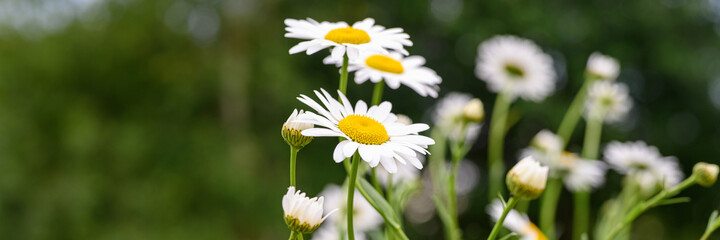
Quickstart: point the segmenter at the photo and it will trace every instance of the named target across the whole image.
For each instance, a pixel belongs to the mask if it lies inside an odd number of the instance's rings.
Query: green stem
[[[374,87],[371,104],[374,105],[378,105],[382,100],[383,93],[384,87],[384,81],[379,81],[381,82],[376,83]]]
[[[296,164],[297,154],[299,150],[295,147],[291,146],[290,149],[290,186],[296,186]]]
[[[558,134],[564,141],[565,147],[569,141],[576,126],[580,119],[585,105],[587,94],[587,89],[590,84],[594,82],[593,78],[587,78],[573,100],[565,115],[562,120],[560,126],[558,130]]]
[[[290,236],[288,240],[292,240],[296,239],[297,235],[298,235],[297,232],[293,231],[292,230]]]
[[[555,239],[555,220],[557,208],[558,201],[562,191],[562,178],[549,178],[547,184],[546,188],[542,195],[541,201],[540,202],[541,206],[540,211],[540,227],[541,229],[549,239]]]
[[[488,160],[489,170],[489,184],[488,199],[491,201],[496,198],[497,194],[503,192],[503,177],[505,172],[505,168],[503,160],[503,149],[507,116],[511,102],[511,93],[501,92],[497,96],[494,106],[490,124]]]
[[[599,146],[601,137],[604,114],[599,108],[594,107],[591,111],[587,119],[587,124],[582,152],[582,157],[586,159],[597,159],[599,150]],[[581,192],[574,193],[574,214],[573,235],[573,239],[578,240],[582,238],[582,235],[588,233],[590,213],[589,207],[590,203],[590,192]]]
[[[582,236],[588,232],[590,213],[590,193],[587,191],[578,191],[573,194],[574,198],[574,219],[573,227],[574,225],[573,234],[573,239],[577,240],[582,239]]]
[[[695,175],[692,175],[686,179],[682,182],[673,188],[669,190],[664,190],[657,194],[649,200],[638,203],[632,210],[628,212],[623,221],[615,226],[606,237],[607,240],[613,239],[624,227],[632,223],[638,216],[646,211],[651,208],[658,206],[662,200],[670,198],[676,195],[686,188],[695,184],[696,183],[696,179]]]
[[[371,106],[377,105],[381,102],[382,98],[383,91],[384,85],[384,81],[379,81],[381,82],[376,83],[373,92]],[[372,168],[371,173],[371,181],[376,190],[377,191],[382,194],[383,192],[378,180],[377,179],[375,168]],[[389,195],[390,187],[386,187],[388,188],[387,198],[389,202]]]
[[[355,153],[352,160],[352,166],[349,178],[348,188],[347,203],[346,207],[347,215],[347,224],[348,240],[354,240],[353,216],[354,202],[354,197],[355,189],[357,178],[357,173],[360,161],[359,154]]]
[[[514,197],[510,197],[507,204],[503,210],[502,214],[494,226],[488,238],[488,240],[495,240],[503,223],[506,217],[510,210],[512,210],[517,203],[519,199],[518,199]]]
[[[343,64],[341,68],[341,73],[339,83],[339,90],[344,94],[346,94],[347,90],[348,74],[348,63],[349,59],[347,53],[345,53],[343,57]]]

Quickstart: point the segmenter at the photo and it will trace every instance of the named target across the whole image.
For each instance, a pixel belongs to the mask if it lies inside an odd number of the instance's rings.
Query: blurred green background
[[[325,54],[289,55],[287,50],[299,40],[284,38],[283,19],[311,17],[318,20],[354,22],[372,16],[380,25],[404,28],[414,42],[411,54],[424,56],[443,79],[440,96],[451,91],[466,91],[484,100],[489,113],[494,97],[473,74],[477,44],[496,34],[512,34],[532,39],[553,56],[559,76],[558,92],[542,103],[518,101],[512,110],[519,121],[507,134],[506,163],[515,162],[518,149],[525,147],[536,132],[544,128],[556,129],[565,110],[580,85],[586,58],[595,50],[616,57],[623,64],[619,81],[629,84],[635,105],[628,121],[605,128],[603,140],[642,140],[659,147],[663,154],[678,156],[687,175],[696,161],[720,162],[720,0],[650,0],[534,1],[512,0],[475,1],[463,0],[339,1],[220,0],[0,0],[0,239],[284,239],[289,235],[282,219],[281,200],[288,183],[288,148],[280,136],[280,127],[293,109],[303,107],[294,97],[317,88],[337,88],[337,69],[320,63]],[[635,221],[634,239],[698,239],[712,210],[720,208],[720,186],[710,188],[692,187],[684,193],[693,202],[652,210]],[[320,192],[326,183],[342,183],[345,171],[330,159],[334,140],[318,139],[299,153],[298,185],[312,196]],[[429,122],[428,107],[437,100],[420,97],[404,86],[395,91],[386,90],[385,99],[394,102],[394,112],[410,115],[415,121]],[[482,179],[460,221],[468,239],[484,239],[491,225],[481,203],[484,186]],[[442,235],[438,219],[423,224],[406,226],[412,239],[440,239]],[[612,171],[605,186],[592,195],[595,208],[620,190],[620,176]],[[480,166],[483,180],[487,139],[484,129],[469,158]],[[350,84],[349,99],[370,98],[371,85]],[[571,221],[572,208],[560,208],[559,219],[567,229]],[[581,123],[569,148],[578,151],[583,127]],[[566,193],[560,201],[567,207],[573,201]]]

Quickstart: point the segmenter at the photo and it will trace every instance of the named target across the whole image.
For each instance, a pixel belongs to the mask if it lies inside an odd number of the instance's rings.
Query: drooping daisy
[[[337,210],[336,208],[328,211],[328,215],[323,218],[323,208],[324,198],[322,197],[308,198],[305,194],[291,186],[288,188],[288,192],[283,196],[282,205],[286,222],[289,228],[300,233],[312,233],[318,228],[327,217]]]
[[[375,25],[375,20],[371,18],[367,18],[362,21],[356,22],[351,26],[344,22],[318,22],[310,18],[305,19],[307,20],[285,19],[286,29],[285,37],[308,40],[299,43],[290,49],[288,53],[293,54],[305,51],[309,55],[329,47],[332,47],[331,55],[333,59],[341,61],[346,53],[350,59],[354,59],[359,56],[361,52],[378,52],[387,53],[387,50],[393,50],[407,55],[408,53],[403,46],[412,46],[412,42],[409,39],[409,35],[403,32],[402,28],[394,28],[388,29],[379,25]]]
[[[648,145],[643,141],[621,143],[615,141],[608,144],[604,150],[604,156],[605,160],[613,169],[622,174],[627,175],[629,180],[637,184],[644,190],[651,190],[659,186],[667,188],[678,184],[683,178],[683,174],[679,168],[676,157],[663,157],[656,147]]]
[[[603,80],[608,80],[612,81],[616,79],[619,73],[620,66],[617,60],[609,56],[602,54],[598,52],[593,52],[589,58],[586,67],[586,71],[591,77]]]
[[[496,92],[506,92],[510,94],[514,97],[521,97],[524,99],[534,101],[540,101],[554,91],[556,74],[553,66],[553,62],[551,57],[543,52],[540,48],[531,41],[513,36],[496,36],[482,43],[478,49],[478,55],[475,72],[477,77],[483,80],[487,83],[490,90]]]
[[[599,81],[592,84],[589,90],[586,104],[585,117],[588,117],[595,107],[599,112],[604,114],[604,120],[607,122],[616,122],[622,120],[628,113],[632,106],[632,102],[629,96],[627,85],[620,83],[616,83],[608,81]]]
[[[605,181],[605,174],[607,169],[607,165],[604,162],[596,160],[584,159],[575,154],[567,152],[563,152],[559,159],[560,164],[564,167],[560,169],[562,173],[564,184],[569,190],[574,192],[583,191],[589,191],[603,185]]]
[[[357,102],[354,109],[345,95],[338,91],[342,103],[338,102],[325,90],[321,89],[322,93],[314,91],[324,107],[319,104],[308,96],[302,95],[297,99],[315,110],[320,115],[310,112],[305,112],[304,119],[296,120],[302,122],[309,123],[324,127],[307,129],[301,132],[304,136],[323,137],[342,137],[346,139],[337,145],[333,154],[333,158],[336,162],[340,162],[358,152],[361,158],[375,168],[380,162],[389,173],[395,173],[397,169],[396,161],[404,165],[408,162],[417,168],[422,170],[423,166],[415,153],[428,154],[427,147],[435,143],[433,139],[417,134],[430,128],[425,124],[416,124],[406,125],[396,122],[397,116],[391,113],[392,104],[388,102],[384,102],[379,105],[368,108],[366,103],[361,100]]]
[[[376,228],[382,224],[383,220],[381,216],[359,192],[358,190],[355,190],[353,209],[353,226],[356,234],[368,231]],[[320,194],[326,198],[325,207],[326,211],[329,209],[340,209],[337,213],[330,216],[328,220],[332,222],[334,226],[347,226],[347,191],[342,189],[342,187],[332,184],[328,184]]]
[[[435,98],[438,96],[437,92],[442,79],[431,69],[424,66],[425,62],[424,58],[420,56],[412,56],[403,58],[401,54],[394,52],[388,54],[374,53],[367,53],[363,54],[358,58],[353,60],[348,68],[349,71],[355,71],[355,83],[361,84],[369,80],[374,83],[376,83],[384,80],[389,88],[396,89],[402,85],[406,85],[423,97],[428,96]],[[342,62],[335,62],[335,57],[329,57],[324,60],[325,63],[334,63],[341,66]]]
[[[550,167],[554,170],[560,167],[558,160],[563,150],[563,139],[547,129],[543,129],[534,136],[530,143],[530,146],[521,152],[521,159],[527,156],[531,156],[545,165]]]
[[[471,144],[478,136],[482,125],[480,123],[472,121],[468,121],[465,116],[464,111],[465,107],[472,102],[473,98],[471,95],[463,93],[451,92],[440,100],[433,109],[432,119],[436,127],[440,128],[444,134],[448,136],[453,141],[458,141],[460,137],[464,135],[466,144]],[[463,130],[463,125],[465,124],[464,133]]]
[[[530,221],[528,216],[513,209],[508,212],[503,224],[506,228],[522,236],[521,240],[546,240],[548,239],[537,226]],[[503,210],[503,204],[498,200],[494,200],[491,204],[487,206],[486,211],[492,218],[496,223],[502,214]]]

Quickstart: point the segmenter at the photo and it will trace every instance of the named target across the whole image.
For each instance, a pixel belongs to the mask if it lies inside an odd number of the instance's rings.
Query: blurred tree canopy
[[[278,131],[293,108],[303,107],[294,97],[318,88],[337,88],[337,69],[321,64],[322,55],[287,54],[297,40],[284,38],[284,19],[312,17],[317,20],[354,22],[372,16],[380,25],[404,28],[414,42],[411,54],[424,56],[444,80],[440,92],[465,91],[479,97],[490,107],[495,96],[473,75],[477,44],[496,34],[511,34],[532,39],[553,56],[559,76],[558,92],[540,104],[519,101],[512,111],[518,122],[507,135],[506,162],[514,162],[518,149],[527,145],[531,137],[542,128],[556,129],[567,106],[581,84],[586,58],[595,50],[618,58],[623,66],[619,81],[629,84],[635,104],[629,121],[605,128],[604,140],[642,140],[659,147],[663,154],[677,156],[687,175],[696,161],[720,163],[720,1],[716,0],[505,1],[433,0],[368,1],[190,0],[61,0],[1,0],[0,13],[0,239],[279,239],[287,236],[280,203],[287,186],[287,148]],[[686,192],[693,203],[653,210],[636,221],[635,234],[642,239],[691,239],[700,236],[710,212],[720,206],[719,186],[710,189],[692,188]],[[311,195],[317,194],[327,182],[341,183],[345,172],[330,159],[333,141],[317,140],[299,153],[298,184]],[[428,108],[436,99],[419,97],[406,88],[386,92],[385,99],[393,102],[395,111],[411,116],[416,121],[429,123]],[[475,204],[461,218],[468,239],[481,239],[490,229],[483,205]],[[620,176],[611,172],[607,184],[595,193],[592,203],[596,208],[619,190]],[[422,226],[407,225],[413,239],[435,239],[441,235],[437,219]],[[484,169],[486,138],[484,130],[469,158]],[[371,86],[350,83],[349,99],[370,98]],[[561,209],[559,221],[569,228],[571,209]],[[581,143],[582,123],[569,147],[577,151]],[[483,195],[482,181],[474,196]],[[566,193],[560,204],[572,201]],[[421,226],[436,232],[417,232]]]

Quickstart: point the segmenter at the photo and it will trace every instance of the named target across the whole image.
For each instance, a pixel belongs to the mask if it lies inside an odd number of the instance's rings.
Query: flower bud
[[[305,193],[303,193],[299,190],[295,191],[295,187],[289,187],[287,193],[283,196],[282,203],[285,221],[290,230],[301,233],[311,233],[315,231],[330,214],[331,214],[338,209],[333,210],[324,217],[322,216],[324,199],[323,197],[308,198]]]
[[[474,98],[466,104],[463,108],[463,116],[467,121],[472,122],[481,122],[484,118],[485,114],[482,101],[478,98]]]
[[[313,138],[309,136],[305,136],[301,134],[301,131],[314,127],[314,124],[308,123],[300,123],[294,122],[297,120],[303,115],[305,114],[303,110],[298,111],[296,108],[291,115],[283,125],[281,132],[282,136],[287,143],[291,146],[299,149],[303,147],[311,142]]]
[[[710,187],[716,182],[719,170],[719,165],[702,162],[700,162],[694,165],[693,171],[693,175],[695,175],[697,183],[702,186],[706,187]]]
[[[549,168],[540,165],[540,163],[531,157],[526,157],[516,164],[508,173],[506,177],[506,183],[510,191],[513,195],[522,199],[534,199],[539,197],[545,189]]]
[[[619,74],[620,66],[617,60],[611,57],[595,52],[589,57],[586,68],[588,74],[591,78],[614,81]]]

